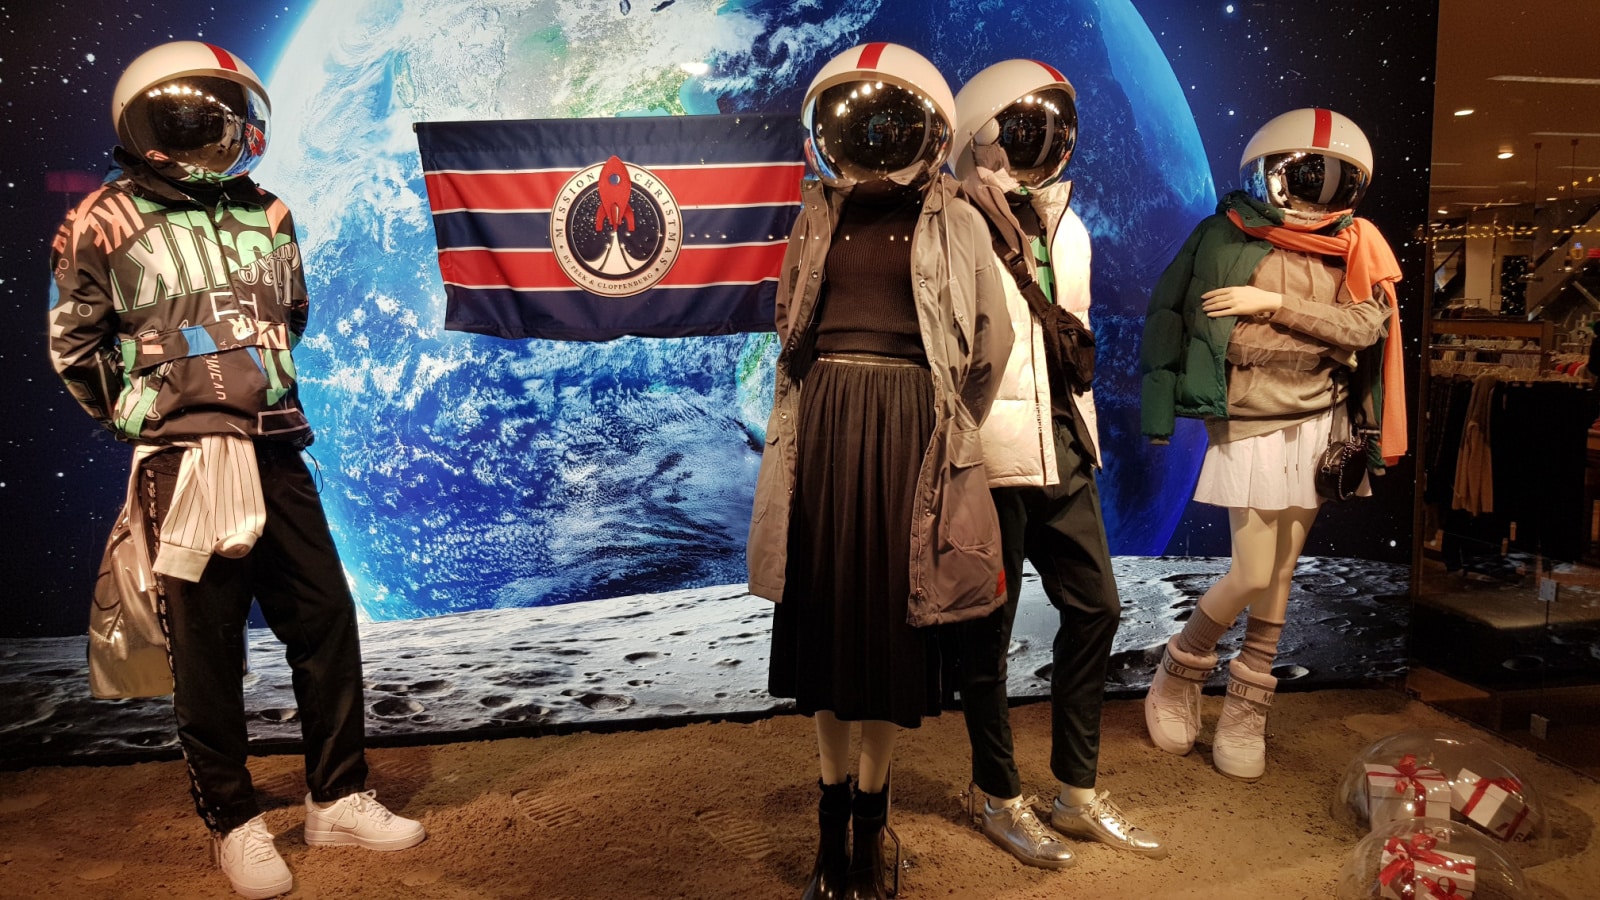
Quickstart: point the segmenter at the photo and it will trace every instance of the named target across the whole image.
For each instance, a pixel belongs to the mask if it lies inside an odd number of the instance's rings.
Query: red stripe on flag
[[[1064,82],[1067,80],[1062,73],[1053,67],[1041,61],[1034,61],[1048,72],[1053,80]]]
[[[424,176],[432,210],[474,209],[481,210],[508,210],[549,209],[561,187],[574,173],[568,172],[493,173],[429,173]]]
[[[671,192],[679,205],[689,207],[710,205],[799,203],[801,183],[805,170],[804,164],[798,162],[726,169],[710,167],[668,170],[652,170]]]
[[[864,46],[856,68],[868,70],[875,70],[879,64],[881,56],[887,46],[887,42],[874,42]]]
[[[1318,108],[1314,110],[1315,116],[1314,133],[1311,146],[1318,148],[1327,148],[1330,144],[1332,124],[1332,115],[1329,110]]]
[[[692,286],[720,283],[738,283],[753,282],[778,276],[787,246],[787,241],[763,246],[684,248],[670,270],[660,284],[666,286]]]
[[[468,286],[507,287],[518,289],[579,289],[564,272],[551,252],[528,252],[506,253],[484,250],[449,250],[439,252],[441,273],[446,282]],[[696,286],[720,283],[742,283],[777,277],[787,244],[780,242],[772,245],[728,247],[686,247],[681,250],[672,268],[658,285],[664,286]]]
[[[667,187],[680,207],[716,205],[799,203],[804,164],[799,162],[731,168],[713,167],[651,170]],[[433,210],[469,209],[490,211],[550,210],[561,187],[573,176],[573,171],[517,173],[473,173],[447,172],[426,174],[425,181]]]
[[[218,65],[222,68],[229,71],[238,71],[238,67],[231,53],[221,47],[207,43],[206,45],[213,53],[216,58]]]

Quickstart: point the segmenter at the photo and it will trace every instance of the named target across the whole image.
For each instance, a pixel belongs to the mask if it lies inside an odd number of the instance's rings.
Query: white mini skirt
[[[1223,507],[1268,510],[1319,507],[1323,501],[1315,487],[1315,475],[1320,457],[1328,445],[1335,422],[1334,410],[1330,409],[1283,429],[1231,442],[1207,446],[1194,496],[1195,501]],[[1358,495],[1370,495],[1368,480],[1364,479]]]

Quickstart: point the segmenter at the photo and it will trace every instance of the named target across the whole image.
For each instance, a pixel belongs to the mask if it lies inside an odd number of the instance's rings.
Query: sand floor
[[[307,847],[301,838],[303,785],[299,757],[277,754],[250,761],[270,826],[296,878],[295,898],[793,898],[803,889],[815,845],[815,744],[810,719],[782,716],[753,723],[722,723],[623,733],[594,733],[370,750],[371,786],[393,809],[425,822],[431,837],[418,848],[395,854]],[[1396,692],[1339,690],[1281,695],[1273,712],[1267,776],[1253,786],[1230,781],[1211,769],[1206,745],[1183,759],[1162,753],[1148,743],[1137,701],[1114,701],[1105,708],[1101,780],[1135,821],[1168,839],[1171,857],[1153,862],[1084,843],[1076,867],[1054,873],[1020,866],[967,824],[959,795],[968,783],[968,757],[960,713],[947,713],[898,739],[892,821],[905,847],[901,898],[1327,898],[1359,835],[1330,818],[1328,804],[1345,766],[1359,750],[1381,737],[1416,728],[1471,729]],[[119,766],[38,768],[0,773],[0,898],[221,898],[235,896],[210,859],[208,838],[189,801],[182,762],[155,762]],[[1540,897],[1577,899],[1600,885],[1600,784],[1482,734],[1542,790],[1551,823],[1550,837],[1525,872]],[[1047,703],[1018,706],[1012,715],[1025,790],[1049,796]],[[1214,720],[1221,698],[1206,697],[1207,719]]]

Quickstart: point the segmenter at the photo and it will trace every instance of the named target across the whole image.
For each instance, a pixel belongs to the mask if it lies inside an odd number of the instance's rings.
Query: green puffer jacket
[[[1218,212],[1200,222],[1155,285],[1147,313],[1141,348],[1141,432],[1149,438],[1165,441],[1173,435],[1176,416],[1227,418],[1227,349],[1236,316],[1209,318],[1201,308],[1201,295],[1217,288],[1248,284],[1256,268],[1272,249],[1271,242],[1253,238],[1234,225],[1220,204]]]

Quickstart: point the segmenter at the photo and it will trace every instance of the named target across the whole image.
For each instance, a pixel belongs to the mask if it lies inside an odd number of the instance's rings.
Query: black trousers
[[[1052,725],[1051,771],[1060,782],[1084,789],[1095,785],[1100,739],[1100,720],[1110,653],[1122,614],[1093,469],[1065,424],[1058,421],[1054,430],[1060,483],[1052,487],[997,488],[991,491],[999,517],[1008,598],[1006,604],[987,617],[957,625],[959,646],[958,680],[972,753],[973,780],[988,794],[1008,798],[1020,795],[1020,779],[1014,758],[1007,692],[1007,656],[1020,593],[1024,558],[1034,564],[1047,597],[1059,613],[1059,627],[1054,639],[1051,681]]]
[[[174,707],[179,739],[188,767],[196,810],[212,832],[223,835],[261,813],[246,763],[247,739],[243,694],[244,634],[252,599],[258,603],[269,626],[286,647],[305,748],[306,783],[314,799],[327,803],[365,788],[363,681],[355,609],[313,480],[298,451],[279,442],[255,442],[267,517],[263,535],[248,555],[238,559],[212,557],[198,583],[160,576],[161,612],[174,678]],[[170,508],[181,452],[165,452],[146,460],[141,476],[141,498],[152,529],[151,547]]]

